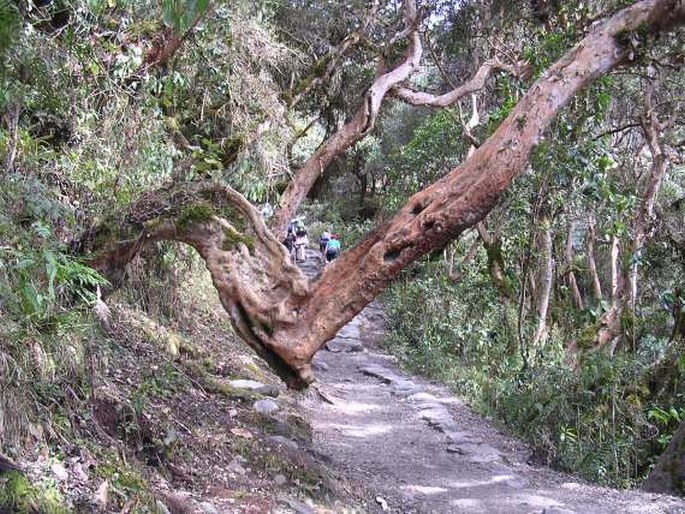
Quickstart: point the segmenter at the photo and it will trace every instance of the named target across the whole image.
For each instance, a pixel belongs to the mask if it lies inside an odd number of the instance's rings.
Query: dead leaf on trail
[[[230,432],[235,435],[244,438],[249,439],[253,438],[253,434],[248,430],[243,428],[233,428],[229,430],[231,431]]]

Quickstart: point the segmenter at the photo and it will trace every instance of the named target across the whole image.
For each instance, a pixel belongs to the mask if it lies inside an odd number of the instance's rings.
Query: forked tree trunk
[[[454,259],[455,255],[454,256],[455,251],[451,249],[449,257],[447,257],[447,250],[445,250],[447,263],[447,274],[450,281],[455,284],[461,281],[463,274],[463,270],[472,262],[476,255],[481,243],[478,237],[475,237],[467,252],[461,260],[455,265]]]
[[[389,91],[410,76],[420,63],[422,52],[422,47],[418,29],[418,14],[414,0],[404,0],[404,19],[409,41],[404,60],[390,71],[383,72],[378,76],[365,94],[364,101],[355,116],[326,141],[321,146],[297,171],[294,179],[288,185],[281,198],[279,209],[272,222],[272,229],[278,235],[285,234],[288,222],[295,214],[297,209],[317,179],[334,160],[349,148],[368,134],[373,128],[384,98]]]
[[[180,240],[195,247],[206,263],[223,304],[237,332],[293,387],[303,387],[314,379],[310,363],[315,352],[329,340],[407,266],[437,248],[443,247],[467,228],[476,224],[494,207],[500,195],[527,163],[531,152],[539,142],[552,119],[574,94],[594,79],[606,73],[628,55],[625,33],[634,30],[656,30],[685,19],[685,6],[671,0],[645,0],[619,12],[597,28],[556,63],[535,83],[494,133],[466,162],[432,185],[412,197],[393,218],[379,226],[357,245],[327,267],[320,277],[311,283],[289,262],[284,248],[264,224],[258,212],[240,195],[231,189],[199,185],[182,186],[139,202],[127,220],[138,232],[125,241],[112,241],[96,254],[93,266],[104,271],[114,272],[126,263],[145,242],[163,239]],[[304,179],[294,187],[302,189],[312,182]]]
[[[613,355],[622,334],[621,319],[624,304],[623,293],[625,280],[619,259],[620,255],[620,238],[615,234],[612,239],[610,258],[611,274],[611,304],[608,311],[602,315],[598,321],[599,327],[594,345],[600,347],[610,344],[609,349],[609,354]]]
[[[649,235],[654,216],[654,208],[663,178],[669,166],[669,162],[660,141],[660,134],[662,127],[654,112],[653,99],[653,93],[654,83],[647,88],[645,95],[645,115],[643,123],[643,129],[652,160],[640,206],[633,225],[632,255],[629,281],[630,287],[630,301],[631,311],[635,311],[638,289],[638,271],[641,254]]]
[[[488,230],[483,220],[476,225],[476,227],[480,238],[486,251],[487,257],[488,272],[498,290],[503,298],[511,299],[512,295],[511,289],[507,281],[504,271],[505,267],[502,252],[501,240],[499,236],[491,234]]]

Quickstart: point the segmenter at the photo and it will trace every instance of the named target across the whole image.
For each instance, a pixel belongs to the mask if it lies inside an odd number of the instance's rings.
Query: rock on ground
[[[362,512],[427,513],[433,514],[448,513],[564,514],[579,513],[685,513],[685,500],[668,496],[603,488],[584,483],[573,477],[546,468],[529,466],[529,454],[524,444],[505,436],[487,421],[475,414],[445,388],[406,374],[394,364],[394,359],[380,351],[373,345],[384,332],[384,318],[378,305],[371,304],[342,330],[329,345],[329,351],[320,351],[315,358],[318,394],[311,393],[301,400],[311,420],[314,431],[314,449],[329,458],[335,471],[362,486],[366,500]]]

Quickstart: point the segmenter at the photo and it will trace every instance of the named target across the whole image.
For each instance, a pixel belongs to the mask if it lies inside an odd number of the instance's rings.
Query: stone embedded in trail
[[[59,462],[56,462],[51,465],[51,469],[54,474],[59,481],[65,481],[69,479],[69,474],[66,468]]]
[[[488,463],[498,461],[501,459],[501,452],[486,444],[474,444],[467,443],[459,445],[464,455],[468,456],[470,461],[476,463]]]
[[[314,359],[312,364],[315,371],[328,371],[329,367],[327,363],[320,360]]]
[[[156,510],[160,513],[158,514],[171,514],[171,512],[169,509],[161,500],[157,499],[155,503]]]
[[[412,402],[416,402],[434,404],[439,404],[438,398],[433,395],[429,393],[422,392],[409,396],[407,399]]]
[[[422,391],[422,387],[410,381],[406,380],[399,380],[392,383],[391,389],[392,393],[398,396],[411,396],[421,392]]]
[[[280,395],[280,391],[278,387],[274,385],[270,385],[268,384],[255,390],[255,392],[265,396],[277,397]]]
[[[576,511],[570,510],[562,507],[556,506],[552,506],[546,508],[541,511],[539,511],[539,514],[576,514]]]
[[[219,514],[219,512],[217,508],[212,504],[208,502],[203,502],[199,504],[200,509],[202,510],[203,514]]]
[[[377,378],[386,383],[390,383],[390,380],[386,379],[387,370],[381,366],[371,365],[365,365],[358,368],[361,373]]]
[[[334,353],[352,353],[359,352],[363,350],[363,346],[361,342],[354,340],[344,340],[334,339],[326,344],[326,349]]]
[[[315,514],[314,510],[306,504],[300,501],[290,498],[285,497],[280,499],[280,502],[296,512],[298,514]]]
[[[253,407],[256,412],[263,414],[270,414],[276,412],[280,409],[279,405],[275,401],[268,399],[262,399],[264,400],[259,400],[254,403]]]
[[[241,464],[245,461],[243,457],[238,456],[231,461],[228,466],[227,469],[229,473],[234,473],[240,475],[244,475],[248,472]]]
[[[271,443],[282,446],[291,450],[298,450],[299,446],[297,442],[280,435],[276,435],[272,436],[268,436],[266,440]]]
[[[477,444],[483,443],[482,439],[471,432],[457,430],[455,425],[455,429],[446,429],[444,432],[453,444],[458,445],[466,443]]]
[[[425,420],[429,425],[434,427],[442,432],[445,432],[446,427],[451,426],[453,421],[451,416],[447,410],[443,406],[435,405],[437,406],[432,406],[422,409],[419,414],[421,418]]]
[[[358,323],[351,322],[344,326],[338,333],[334,339],[347,339],[360,340],[360,331]]]

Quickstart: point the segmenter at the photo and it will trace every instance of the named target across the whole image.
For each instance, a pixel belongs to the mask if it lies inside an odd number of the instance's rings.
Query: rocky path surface
[[[597,487],[547,468],[530,466],[526,446],[504,435],[491,424],[474,413],[445,388],[406,374],[395,365],[394,359],[377,349],[376,343],[384,334],[384,317],[379,305],[371,304],[341,331],[314,359],[320,395],[309,395],[302,405],[308,412],[313,426],[315,449],[330,458],[334,469],[362,486],[368,497],[362,512],[423,513],[534,513],[543,514],[596,513],[685,513],[685,501],[667,496]],[[317,255],[312,251],[302,269],[312,277],[318,272],[319,264]]]

